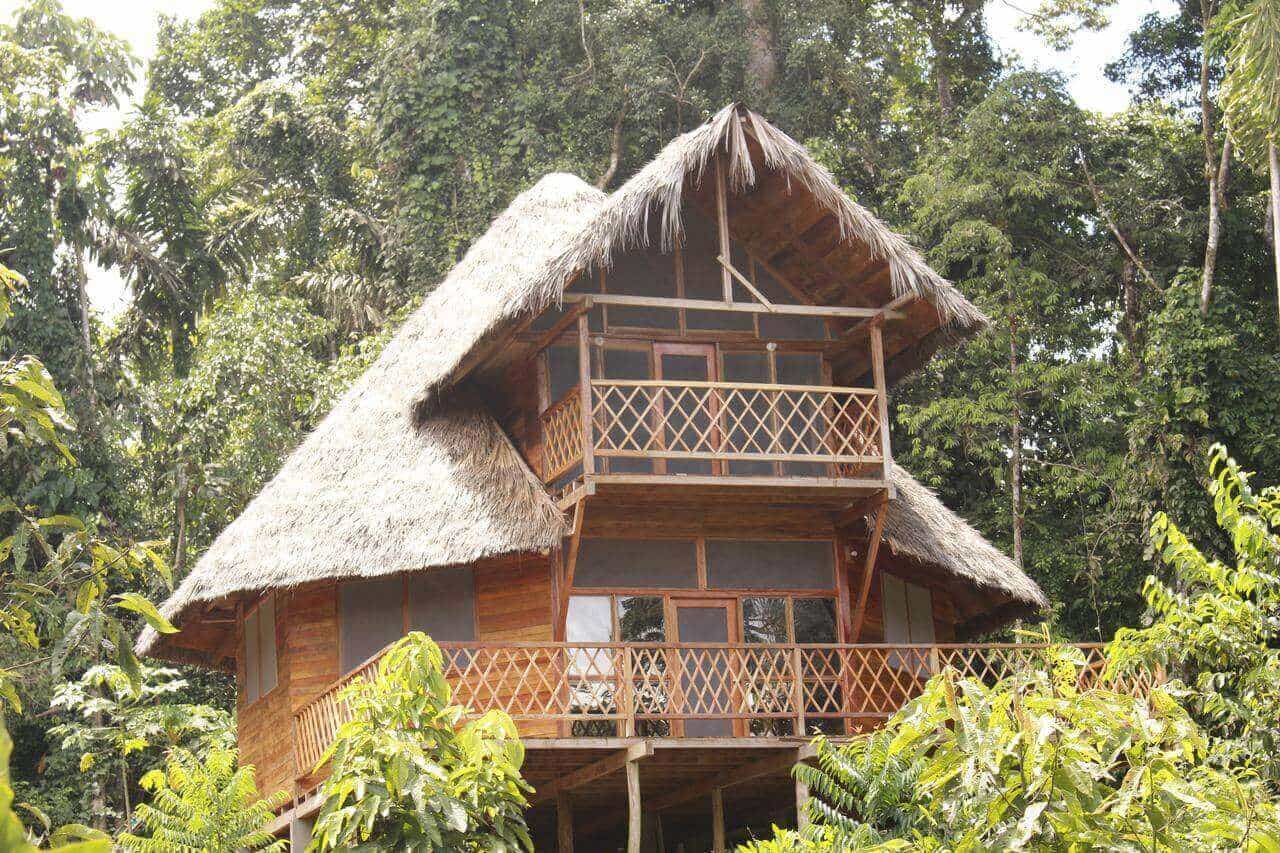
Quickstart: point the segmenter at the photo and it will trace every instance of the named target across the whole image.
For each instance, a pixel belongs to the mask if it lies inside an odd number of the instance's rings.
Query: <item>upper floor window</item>
[[[269,595],[248,610],[244,616],[242,630],[242,655],[244,662],[244,701],[246,705],[253,703],[277,686],[277,658],[275,609],[274,596]]]

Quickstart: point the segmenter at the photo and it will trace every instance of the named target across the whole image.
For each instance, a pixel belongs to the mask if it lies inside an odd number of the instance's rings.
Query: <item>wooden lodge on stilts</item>
[[[529,817],[540,849],[716,851],[774,823],[794,824],[805,793],[788,771],[812,755],[811,735],[845,736],[884,721],[943,665],[987,679],[1039,662],[1035,645],[976,644],[971,639],[1045,607],[1037,584],[892,460],[887,394],[941,347],[981,331],[986,318],[899,236],[843,193],[803,147],[747,108],[731,104],[705,124],[677,139],[610,196],[567,174],[549,174],[511,203],[240,516],[225,529],[163,608],[182,632],[138,639],[141,653],[236,673],[241,760],[256,765],[260,788],[292,792],[278,828],[305,840],[325,770],[315,766],[341,721],[340,686],[373,671],[381,649],[409,630],[424,630],[441,644],[457,700],[478,712],[498,707],[515,718],[526,744],[525,778],[536,788]]]

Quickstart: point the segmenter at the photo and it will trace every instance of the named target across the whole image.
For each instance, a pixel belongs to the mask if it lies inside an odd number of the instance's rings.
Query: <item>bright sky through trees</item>
[[[1069,92],[1083,108],[1110,113],[1125,108],[1129,96],[1124,87],[1106,80],[1103,67],[1121,54],[1128,36],[1146,14],[1156,11],[1167,13],[1173,8],[1172,0],[1123,0],[1110,12],[1111,26],[1102,33],[1087,33],[1075,39],[1071,49],[1060,53],[1047,48],[1037,36],[1017,29],[1019,4],[1000,0],[990,0],[987,26],[1004,53],[1018,55],[1026,65],[1062,72],[1069,82]],[[197,16],[211,5],[211,0],[184,0],[170,3],[163,0],[128,0],[113,2],[98,0],[62,0],[68,14],[88,17],[127,40],[144,64],[154,54],[158,14],[169,14],[184,18]],[[89,295],[96,309],[111,317],[127,304],[127,290],[117,271],[93,267],[90,271]],[[122,104],[120,110],[103,110],[87,120],[91,128],[114,128],[131,105]],[[0,0],[0,18],[7,20],[18,4],[18,0]],[[140,82],[144,69],[138,68]]]

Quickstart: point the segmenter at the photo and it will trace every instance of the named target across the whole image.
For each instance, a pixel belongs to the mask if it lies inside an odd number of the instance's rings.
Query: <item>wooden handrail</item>
[[[523,725],[547,721],[569,729],[570,734],[599,734],[602,727],[620,736],[658,732],[662,736],[678,736],[685,720],[723,720],[728,733],[745,736],[753,731],[798,736],[820,730],[837,735],[889,716],[920,691],[928,677],[948,666],[963,676],[989,682],[1045,664],[1044,654],[1054,643],[813,644],[489,642],[440,642],[446,676],[454,688],[454,701],[478,713],[499,708]],[[341,691],[355,680],[374,676],[381,652],[341,678],[294,714],[294,746],[299,776],[310,773],[350,713]],[[1106,673],[1102,643],[1074,644],[1086,659],[1076,686],[1083,691],[1100,687],[1142,696],[1163,680],[1161,672],[1145,670],[1117,675]]]
[[[815,393],[828,393],[873,396],[878,392],[872,387],[813,386],[763,383],[714,381],[591,379],[591,386],[600,388],[615,386],[636,387],[691,388],[704,388]]]

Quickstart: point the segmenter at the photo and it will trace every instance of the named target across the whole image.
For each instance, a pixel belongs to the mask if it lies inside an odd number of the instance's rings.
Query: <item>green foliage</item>
[[[1230,46],[1228,50],[1228,71],[1223,83],[1222,98],[1229,129],[1247,162],[1262,171],[1266,168],[1268,146],[1280,142],[1280,3],[1275,0],[1251,0],[1241,12],[1229,20]]]
[[[143,779],[143,786],[152,792],[152,802],[139,805],[136,814],[147,834],[123,833],[116,841],[122,849],[158,853],[184,853],[195,850],[211,853],[236,853],[240,851],[284,851],[289,842],[275,839],[266,831],[277,807],[288,799],[284,791],[264,799],[257,799],[253,767],[237,766],[235,750],[223,747],[213,747],[200,756],[181,748],[172,751],[163,770],[154,770]]]
[[[757,853],[791,850],[1161,850],[1273,850],[1280,841],[1280,813],[1256,773],[1217,764],[1210,740],[1172,696],[1157,688],[1145,699],[1099,690],[1078,690],[1085,667],[1083,655],[1069,648],[1048,651],[1042,669],[989,686],[947,670],[931,679],[921,696],[892,718],[882,730],[841,747],[820,741],[818,765],[798,767],[795,772],[818,796],[811,803],[812,828],[800,834],[781,832],[777,839],[742,848]]]
[[[371,681],[356,679],[343,694],[353,717],[341,727],[321,762],[332,760],[332,774],[323,788],[324,803],[314,827],[311,849],[321,851],[350,848],[393,851],[408,850],[508,851],[533,849],[523,814],[530,788],[518,774],[525,754],[512,720],[496,710],[463,724],[467,709],[451,704],[451,689],[443,674],[441,650],[427,636],[415,631],[391,647],[379,663],[376,677]]]
[[[43,839],[29,832],[14,811],[14,791],[10,784],[9,769],[12,741],[0,716],[0,849],[14,853],[33,853],[40,848],[41,841],[47,840],[49,847],[69,853],[106,853],[110,848],[110,839],[104,833],[79,824],[70,824],[54,829],[44,814],[29,804],[16,804],[38,819],[47,839]]]
[[[1152,548],[1172,574],[1168,580],[1150,576],[1143,592],[1156,621],[1146,629],[1122,629],[1117,635],[1116,654],[1118,666],[1136,662],[1161,664],[1180,678],[1170,686],[1208,726],[1232,761],[1254,767],[1280,792],[1280,488],[1252,489],[1249,476],[1220,444],[1211,448],[1209,456],[1210,493],[1217,523],[1230,547],[1230,556],[1219,558],[1197,547],[1167,514],[1157,513],[1151,527]]]

